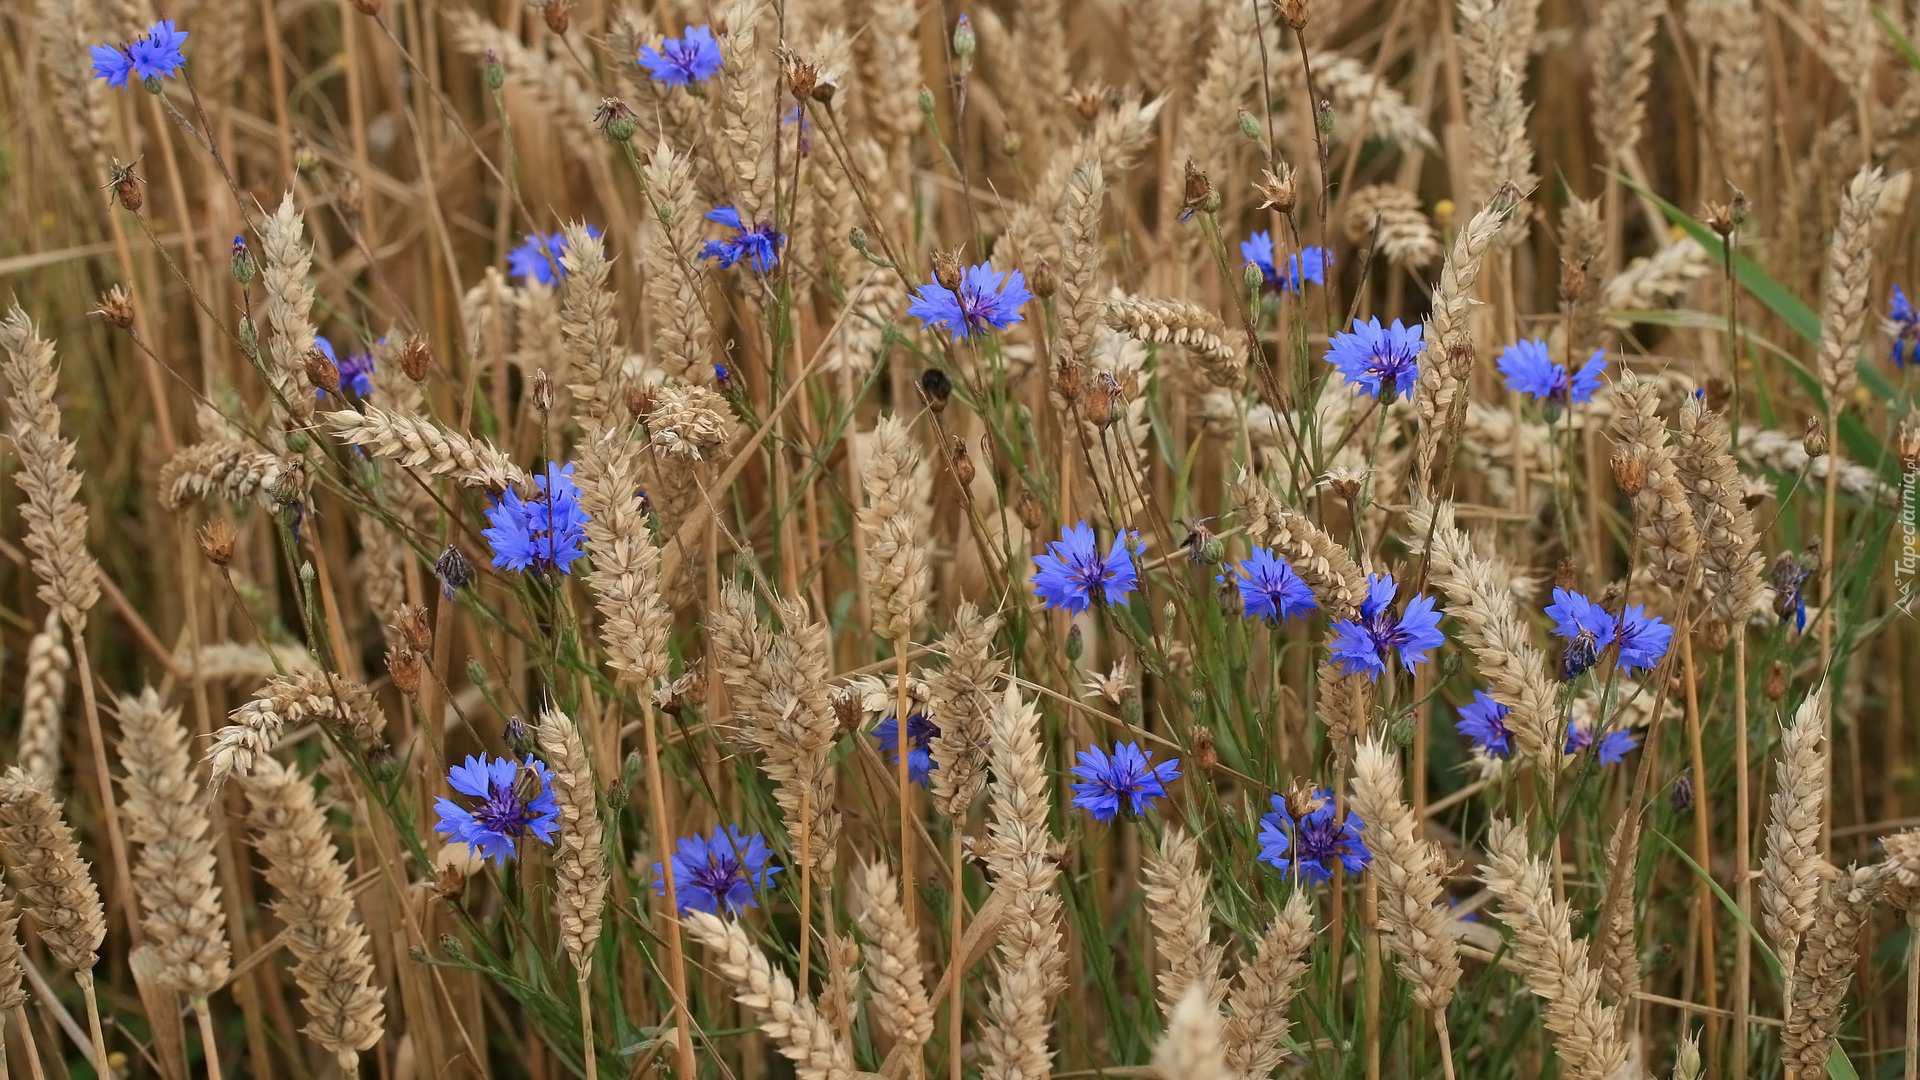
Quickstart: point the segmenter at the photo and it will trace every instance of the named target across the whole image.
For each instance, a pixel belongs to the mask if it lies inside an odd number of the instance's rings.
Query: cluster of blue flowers
[[[464,764],[451,766],[447,780],[455,792],[480,800],[471,809],[443,796],[435,804],[441,818],[435,830],[453,841],[467,843],[502,864],[515,856],[518,839],[529,834],[548,844],[559,827],[558,808],[551,790],[551,770],[530,755],[523,761],[479,755],[467,757]]]
[[[558,467],[549,462],[544,473],[534,478],[539,493],[533,500],[524,500],[516,490],[510,489],[486,511],[491,527],[482,531],[495,553],[491,565],[519,571],[570,573],[571,564],[583,555],[584,525],[590,519],[579,504],[573,464]]]
[[[1130,547],[1138,542],[1137,532],[1116,536],[1104,559],[1099,555],[1096,539],[1090,526],[1083,522],[1070,528],[1062,527],[1062,540],[1049,544],[1049,555],[1032,556],[1039,571],[1029,580],[1047,608],[1063,608],[1071,614],[1083,613],[1090,607],[1096,588],[1109,605],[1121,603],[1124,596],[1136,588],[1137,577]]]
[[[145,35],[131,43],[94,45],[90,49],[94,74],[116,88],[124,88],[132,75],[151,92],[159,92],[159,78],[171,78],[185,62],[182,48],[188,36],[188,32],[176,30],[173,20],[167,19],[152,24]]]
[[[707,24],[686,28],[682,39],[665,38],[658,49],[643,45],[638,50],[638,64],[647,69],[652,80],[671,86],[686,86],[707,80],[721,69],[724,62],[717,42]]]
[[[1672,628],[1658,617],[1646,615],[1643,605],[1628,605],[1617,618],[1582,594],[1556,587],[1553,594],[1554,602],[1544,612],[1555,620],[1554,633],[1568,642],[1565,647],[1563,669],[1565,678],[1571,680],[1595,665],[1608,647],[1617,647],[1617,665],[1620,671],[1630,674],[1639,669],[1650,668],[1664,656],[1671,642]]]
[[[966,268],[957,289],[949,289],[936,282],[920,286],[906,313],[921,318],[927,327],[945,329],[956,338],[965,339],[989,328],[1002,329],[1023,319],[1019,308],[1033,299],[1021,270],[994,272],[989,262]]]
[[[1459,708],[1454,730],[1470,739],[1476,747],[1494,758],[1509,755],[1511,732],[1504,721],[1511,709],[1484,691],[1476,691],[1472,702]],[[1597,750],[1602,766],[1619,763],[1637,744],[1630,732],[1620,729],[1598,739]],[[1596,744],[1592,728],[1576,724],[1570,726],[1563,753],[1571,756]]]
[[[1412,391],[1417,377],[1417,361],[1423,347],[1423,326],[1406,327],[1397,319],[1384,328],[1376,317],[1363,322],[1355,318],[1352,332],[1335,335],[1325,356],[1347,381],[1360,387],[1367,395],[1389,402]]]
[[[755,272],[764,275],[778,262],[778,249],[785,244],[785,236],[777,231],[771,223],[765,222],[750,227],[744,224],[737,210],[729,206],[719,207],[705,215],[706,219],[735,229],[735,235],[719,241],[708,240],[699,257],[718,259],[722,268],[730,268],[743,258],[747,259]]]
[[[1151,751],[1143,752],[1137,743],[1119,743],[1110,754],[1096,744],[1078,754],[1079,763],[1070,771],[1081,780],[1070,785],[1073,792],[1072,805],[1089,810],[1096,821],[1108,822],[1121,813],[1123,800],[1128,812],[1135,816],[1144,812],[1152,798],[1167,796],[1166,784],[1181,775],[1176,758],[1154,765]]]
[[[911,713],[908,718],[908,773],[910,781],[923,787],[927,786],[931,770],[937,768],[931,757],[931,742],[940,736],[940,728],[922,713]],[[877,724],[872,733],[879,740],[879,752],[888,765],[897,767],[899,762],[899,726],[896,716],[890,714]]]
[[[1563,405],[1588,402],[1600,384],[1600,374],[1606,366],[1605,350],[1596,350],[1580,369],[1570,375],[1566,365],[1552,361],[1547,343],[1536,339],[1518,341],[1506,347],[1496,359],[1496,367],[1511,390]]]
[[[1299,253],[1288,257],[1286,275],[1281,277],[1274,261],[1274,249],[1270,234],[1265,231],[1256,231],[1239,246],[1244,259],[1258,268],[1263,278],[1263,288],[1271,292],[1300,293],[1305,282],[1324,286],[1327,269],[1333,262],[1332,253],[1318,246],[1308,246]]]
[[[1361,835],[1366,826],[1356,813],[1340,814],[1330,791],[1316,787],[1301,801],[1303,805],[1290,806],[1288,798],[1275,794],[1270,800],[1271,810],[1261,817],[1259,860],[1311,885],[1329,882],[1337,865],[1354,874],[1364,871],[1373,858]]]
[[[567,275],[562,259],[568,245],[563,233],[553,233],[548,235],[527,234],[524,243],[508,252],[508,271],[510,276],[525,281],[533,281],[551,287],[565,280]],[[603,235],[599,226],[588,225],[587,230],[590,236],[597,240]]]
[[[1907,363],[1920,361],[1920,311],[1916,310],[1900,286],[1894,285],[1887,326],[1888,332],[1892,339],[1891,358],[1897,367],[1904,368]]]
[[[733,915],[748,907],[757,907],[756,890],[768,889],[781,867],[768,865],[773,855],[762,834],[744,834],[736,824],[716,828],[708,839],[697,835],[680,839],[669,861],[677,908],[681,916],[694,910],[717,915],[722,907]],[[653,864],[655,894],[665,897],[669,872],[660,862]]]

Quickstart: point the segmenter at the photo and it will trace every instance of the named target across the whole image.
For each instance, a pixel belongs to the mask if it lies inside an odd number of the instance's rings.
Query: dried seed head
[[[949,451],[950,464],[956,481],[963,490],[970,487],[976,475],[976,471],[964,440],[958,436],[952,436]]]
[[[1274,0],[1282,18],[1291,29],[1298,31],[1303,30],[1308,21],[1308,0]]]
[[[1563,259],[1560,272],[1559,291],[1562,304],[1571,305],[1579,301],[1586,293],[1589,285],[1588,262],[1583,259],[1579,260]]]
[[[1023,490],[1016,508],[1017,513],[1024,527],[1030,532],[1037,532],[1043,524],[1043,507],[1033,496],[1031,490]]]
[[[338,368],[334,361],[316,347],[308,350],[303,362],[306,376],[311,385],[320,390],[330,393],[337,393],[340,385],[340,378]]]
[[[535,408],[542,413],[550,413],[554,405],[554,392],[551,378],[544,368],[537,368],[532,381],[532,400]]]
[[[863,719],[860,704],[860,694],[850,687],[842,687],[834,689],[830,696],[831,707],[841,734],[850,735],[857,733]]]
[[[423,668],[419,653],[404,643],[398,643],[389,647],[385,656],[385,663],[393,684],[410,699],[416,697],[422,682]]]
[[[1325,485],[1344,501],[1351,502],[1357,498],[1368,475],[1368,470],[1355,468],[1344,465],[1337,465],[1330,468],[1323,478]]]
[[[1725,622],[1717,618],[1704,620],[1700,629],[1701,641],[1704,649],[1709,653],[1716,653],[1725,649],[1731,643],[1731,631]]]
[[[951,395],[952,387],[949,377],[940,368],[928,368],[923,373],[919,381],[920,389],[927,402],[929,408],[936,414],[944,412]]]
[[[1203,774],[1210,773],[1220,762],[1214,738],[1208,728],[1196,726],[1193,730],[1191,757],[1198,772]]]
[[[129,293],[123,285],[116,283],[101,294],[98,306],[93,313],[99,315],[109,324],[118,328],[125,329],[133,324],[135,317],[135,310]]]
[[[433,357],[431,349],[425,336],[419,333],[414,333],[409,336],[404,345],[400,357],[400,364],[405,375],[413,382],[419,383],[424,381],[431,366]]]
[[[596,130],[610,139],[624,143],[631,139],[637,129],[637,116],[629,106],[619,99],[609,97],[602,100],[591,121]]]
[[[1683,770],[1673,783],[1670,793],[1671,806],[1676,813],[1686,813],[1693,806],[1695,792],[1690,768]]]
[[[1769,668],[1764,681],[1764,692],[1770,700],[1779,701],[1784,697],[1787,689],[1787,670],[1784,663],[1776,660]]]
[[[1716,377],[1708,379],[1703,388],[1702,399],[1710,411],[1723,412],[1731,397],[1731,387],[1726,381]]]
[[[1724,240],[1734,231],[1735,223],[1730,203],[1710,201],[1705,205],[1703,218],[1710,228]]]
[[[380,0],[351,0],[352,6],[363,15],[376,16],[380,13]]]
[[[1830,452],[1828,434],[1820,417],[1816,415],[1809,417],[1803,441],[1803,447],[1809,458],[1817,458]]]
[[[1113,97],[1113,91],[1103,83],[1096,81],[1089,84],[1071,89],[1065,96],[1065,100],[1086,121],[1093,121]]]
[[[1212,213],[1219,209],[1220,199],[1207,175],[1188,158],[1184,166],[1183,197],[1180,216],[1183,220],[1200,211]]]
[[[934,278],[939,285],[950,291],[957,291],[962,283],[964,271],[962,259],[962,247],[947,251],[935,248],[931,251],[929,256]]]
[[[196,535],[200,549],[204,556],[216,565],[225,567],[230,563],[235,550],[237,535],[233,526],[225,518],[216,518],[207,522]]]
[[[804,102],[810,99],[820,84],[818,67],[812,62],[801,57],[783,45],[776,48],[776,55],[789,92],[796,101]]]
[[[544,22],[552,33],[563,36],[569,28],[573,0],[546,0],[541,9]]]
[[[351,229],[357,229],[361,220],[364,209],[364,188],[358,177],[350,174],[342,178],[336,188],[336,207]]]
[[[1053,388],[1069,409],[1078,401],[1082,387],[1082,365],[1075,361],[1063,359],[1053,367]]]
[[[1617,485],[1623,494],[1631,498],[1637,497],[1643,489],[1647,476],[1648,464],[1644,455],[1627,452],[1623,450],[1614,454],[1611,459],[1611,466]]]
[[[1578,591],[1579,578],[1576,565],[1570,557],[1563,557],[1558,564],[1555,577],[1555,584],[1557,588],[1573,591]]]
[[[1271,169],[1262,170],[1262,178],[1253,185],[1262,200],[1259,209],[1273,209],[1284,215],[1291,214],[1297,205],[1297,190],[1293,170],[1285,164],[1280,164],[1278,175]]]
[[[144,193],[141,186],[145,181],[135,173],[136,163],[122,165],[114,159],[108,186],[112,188],[117,199],[124,208],[132,212],[137,212],[144,206]]]
[[[402,603],[395,612],[393,628],[411,648],[424,652],[430,648],[434,636],[424,606]]]
[[[1043,300],[1051,298],[1059,289],[1059,277],[1050,260],[1042,258],[1036,263],[1029,284],[1035,296]]]
[[[654,409],[653,395],[646,388],[636,385],[629,385],[625,390],[623,396],[624,402],[630,414],[636,422],[644,423],[645,419]]]

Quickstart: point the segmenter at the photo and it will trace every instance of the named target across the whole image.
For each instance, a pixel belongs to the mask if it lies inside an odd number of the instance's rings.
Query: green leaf
[[[1826,1068],[1830,1080],[1858,1080],[1858,1074],[1836,1040],[1831,1047]]]
[[[1871,3],[1871,7],[1874,15],[1896,48],[1916,71],[1920,71],[1920,52],[1888,15],[1880,3]]]
[[[1818,314],[1751,260],[1736,252],[1733,261],[1736,280],[1751,294],[1810,343],[1819,341],[1821,319]],[[1620,176],[1621,181],[1658,205],[1671,221],[1690,235],[1718,262],[1724,261],[1724,250],[1720,238],[1706,226],[1658,195],[1628,177]]]
[[[1776,983],[1784,985],[1784,974],[1780,961],[1755,929],[1739,906],[1711,876],[1707,874],[1691,856],[1672,840],[1657,830],[1649,830],[1650,834],[1668,845],[1710,888],[1733,917],[1746,931],[1756,946],[1759,954],[1773,974]]]

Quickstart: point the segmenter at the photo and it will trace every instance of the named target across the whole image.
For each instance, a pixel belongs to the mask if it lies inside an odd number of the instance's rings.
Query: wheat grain
[[[1734,627],[1743,625],[1761,593],[1764,557],[1757,549],[1761,533],[1744,501],[1745,489],[1728,448],[1726,419],[1705,407],[1699,398],[1689,398],[1683,403],[1675,439],[1675,468],[1691,503],[1693,519],[1700,537],[1701,585],[1711,611],[1723,622]]]
[[[73,661],[64,643],[58,612],[50,609],[41,630],[29,641],[26,671],[22,689],[21,715],[16,760],[29,775],[52,782],[58,779],[62,759],[61,742],[62,720],[68,689],[68,674]]]
[[[395,413],[369,405],[364,411],[340,410],[321,416],[339,440],[358,446],[375,457],[396,459],[403,467],[415,468],[434,476],[450,476],[464,486],[481,488],[497,495],[512,487],[526,496],[537,490],[530,476],[493,445],[446,430],[425,417]]]
[[[1287,508],[1271,490],[1242,468],[1232,485],[1232,493],[1250,537],[1261,545],[1271,547],[1291,564],[1294,570],[1313,591],[1321,609],[1332,619],[1350,618],[1366,596],[1367,578],[1343,546],[1297,511]]]
[[[1198,361],[1209,380],[1219,387],[1237,388],[1244,382],[1247,357],[1227,339],[1228,331],[1218,316],[1194,303],[1176,299],[1127,296],[1107,301],[1103,310],[1103,318],[1107,326],[1138,341],[1185,346]]]
[[[215,733],[207,758],[210,768],[209,787],[217,791],[230,775],[245,775],[267,758],[286,727],[315,721],[356,747],[364,747],[385,731],[386,721],[375,701],[364,686],[328,672],[309,671],[273,678],[249,701],[232,712],[231,723]]]
[[[1059,236],[1061,263],[1057,306],[1059,342],[1054,353],[1064,362],[1085,363],[1091,360],[1094,332],[1100,313],[1096,290],[1102,259],[1098,235],[1105,184],[1104,174],[1098,160],[1081,160],[1068,179],[1061,205]]]
[[[1616,448],[1613,459],[1615,474],[1630,491],[1644,546],[1645,564],[1657,581],[1677,591],[1685,588],[1700,552],[1700,538],[1695,521],[1693,504],[1683,489],[1666,427],[1657,414],[1658,394],[1656,385],[1625,372],[1614,388]]]
[[[1345,198],[1344,229],[1349,240],[1356,244],[1370,244],[1392,264],[1413,269],[1425,268],[1442,252],[1440,238],[1423,209],[1418,195],[1405,189],[1388,185],[1370,185],[1354,191]]]
[[[924,499],[916,473],[921,459],[905,424],[895,417],[883,417],[876,427],[861,475],[868,502],[858,512],[859,525],[868,538],[865,569],[876,634],[890,642],[905,643],[926,613],[931,578],[926,549],[910,510]]]
[[[1223,1025],[1216,1003],[1209,1001],[1204,990],[1195,984],[1169,1010],[1167,1027],[1154,1049],[1153,1063],[1163,1080],[1230,1080],[1234,1075],[1228,1068],[1222,1037]]]
[[[1005,674],[1006,660],[996,655],[992,644],[1002,622],[999,615],[982,616],[972,603],[962,603],[956,611],[951,629],[940,640],[936,648],[947,657],[947,665],[929,677],[928,714],[940,730],[929,746],[933,768],[928,778],[935,805],[948,816],[960,820],[987,781],[988,719],[997,702],[996,685]]]

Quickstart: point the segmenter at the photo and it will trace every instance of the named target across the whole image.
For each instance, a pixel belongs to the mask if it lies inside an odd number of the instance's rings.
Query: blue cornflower
[[[785,244],[785,236],[777,231],[771,223],[764,221],[753,227],[746,227],[734,207],[719,207],[705,215],[706,219],[725,225],[735,230],[738,235],[719,241],[708,240],[700,255],[701,259],[718,258],[722,268],[730,268],[742,258],[749,258],[755,273],[766,274],[778,261],[778,249]]]
[[[638,49],[638,63],[648,69],[651,79],[673,86],[687,85],[695,81],[704,81],[719,71],[723,65],[721,53],[708,25],[686,28],[684,39],[664,38],[659,50],[643,45]]]
[[[736,824],[716,828],[708,840],[697,835],[679,839],[677,852],[671,856],[671,872],[679,915],[695,910],[717,915],[722,905],[735,914],[747,907],[758,907],[754,890],[769,888],[780,867],[767,865],[773,854],[760,833],[744,835]],[[654,893],[665,896],[667,879],[661,863],[654,863]]]
[[[1584,366],[1570,376],[1565,365],[1552,361],[1547,343],[1539,340],[1519,340],[1501,351],[1495,364],[1510,389],[1539,398],[1556,400],[1563,404],[1588,402],[1600,384],[1600,374],[1606,367],[1605,350],[1596,350]]]
[[[957,292],[934,282],[919,287],[906,313],[922,318],[928,327],[941,327],[962,339],[991,327],[1002,328],[1022,320],[1019,308],[1033,298],[1019,269],[1003,273],[993,272],[990,262],[966,268]]]
[[[1565,679],[1574,679],[1595,664],[1604,650],[1618,642],[1618,667],[1625,672],[1654,666],[1665,653],[1671,641],[1672,629],[1657,617],[1645,615],[1644,605],[1630,605],[1618,619],[1582,594],[1555,587],[1554,601],[1544,612],[1555,620],[1554,634],[1570,642],[1565,649],[1563,669]]]
[[[1125,594],[1136,589],[1137,578],[1129,541],[1137,541],[1137,533],[1122,533],[1116,536],[1105,559],[1100,558],[1093,530],[1084,521],[1072,527],[1062,527],[1062,540],[1049,544],[1049,555],[1032,556],[1038,572],[1029,580],[1047,608],[1063,608],[1073,615],[1090,608],[1095,588],[1104,590],[1104,598],[1109,605],[1118,604]]]
[[[464,764],[450,767],[447,782],[458,793],[482,800],[471,810],[443,796],[435,803],[441,817],[436,832],[478,848],[483,857],[492,857],[503,864],[514,856],[517,839],[529,833],[548,844],[559,827],[558,810],[552,791],[552,773],[531,754],[521,761],[510,758],[493,759],[484,755],[467,757]]]
[[[910,781],[924,787],[928,785],[929,773],[938,766],[931,759],[930,742],[941,735],[939,727],[921,713],[911,713],[908,718],[908,736],[910,747],[908,758],[908,774]],[[879,741],[880,754],[889,766],[898,766],[898,723],[895,716],[889,715],[878,723],[872,733]]]
[[[1498,701],[1484,691],[1476,690],[1472,702],[1457,709],[1459,718],[1455,725],[1456,731],[1472,740],[1476,746],[1490,755],[1498,757],[1507,755],[1510,749],[1508,741],[1512,733],[1503,720],[1510,711],[1510,707]]]
[[[1249,558],[1240,562],[1235,582],[1240,592],[1245,617],[1251,618],[1262,617],[1279,621],[1303,616],[1318,607],[1314,594],[1286,560],[1278,557],[1268,548],[1254,547]],[[1225,575],[1216,577],[1216,582],[1225,583]]]
[[[1271,811],[1261,817],[1259,858],[1285,873],[1294,872],[1311,885],[1331,881],[1334,861],[1345,866],[1348,873],[1361,873],[1372,858],[1361,836],[1365,826],[1357,814],[1349,813],[1338,821],[1332,794],[1323,788],[1314,788],[1291,813],[1287,799],[1277,794],[1271,797]]]
[[[482,532],[494,551],[492,565],[520,571],[532,569],[537,573],[553,570],[568,574],[571,564],[583,554],[584,526],[589,516],[580,508],[572,463],[560,468],[549,462],[544,475],[534,477],[539,494],[532,500],[523,500],[517,490],[511,488],[486,511],[492,527]]]
[[[1130,800],[1130,813],[1136,816],[1145,810],[1150,798],[1167,796],[1166,783],[1181,776],[1177,759],[1170,759],[1157,765],[1151,764],[1152,752],[1143,752],[1136,743],[1120,743],[1115,746],[1111,757],[1096,744],[1078,754],[1079,763],[1071,772],[1085,781],[1072,783],[1072,805],[1089,810],[1096,821],[1108,822],[1120,812],[1122,799]]]
[[[345,363],[338,366],[341,384],[351,388],[357,396],[367,397],[373,390],[372,376],[375,369],[374,359],[370,351],[350,351]]]
[[[1415,384],[1418,358],[1423,346],[1423,326],[1404,327],[1399,319],[1384,329],[1376,317],[1363,322],[1355,318],[1353,332],[1335,335],[1325,357],[1349,382],[1357,384],[1368,394],[1389,403],[1398,396],[1409,393]]]
[[[1288,258],[1286,276],[1281,278],[1274,263],[1273,246],[1269,232],[1256,230],[1239,246],[1244,259],[1255,264],[1262,272],[1265,288],[1277,292],[1300,293],[1304,281],[1324,286],[1327,267],[1333,262],[1333,254],[1318,246],[1309,246]]]
[[[185,62],[182,47],[189,33],[175,30],[173,19],[152,23],[146,35],[128,44],[91,46],[90,52],[96,77],[103,78],[114,88],[124,88],[130,75],[137,75],[140,82],[173,76]],[[158,93],[157,82],[151,89]]]
[[[553,286],[567,277],[562,257],[568,246],[563,232],[545,235],[526,234],[525,243],[507,252],[509,276]],[[598,240],[602,234],[598,226],[589,225],[587,229],[590,236]]]
[[[1437,628],[1442,614],[1434,608],[1434,600],[1426,595],[1417,596],[1407,603],[1404,613],[1396,619],[1389,607],[1397,593],[1397,584],[1391,575],[1373,575],[1369,577],[1368,597],[1362,604],[1359,620],[1344,619],[1334,622],[1330,628],[1335,635],[1330,647],[1332,659],[1340,663],[1343,674],[1367,673],[1375,681],[1385,669],[1385,657],[1388,649],[1398,649],[1404,666],[1410,673],[1416,664],[1427,660],[1426,651],[1442,644],[1445,638]]]
[[[1903,368],[1906,363],[1920,360],[1920,312],[1916,310],[1900,287],[1895,285],[1888,319],[1886,325],[1887,331],[1892,337],[1891,358],[1896,365]]]
[[[1600,764],[1604,766],[1615,764],[1623,760],[1628,752],[1638,745],[1629,731],[1621,730],[1607,734],[1599,740],[1598,749]],[[1593,729],[1577,724],[1569,726],[1568,738],[1564,751],[1568,757],[1595,744]]]

